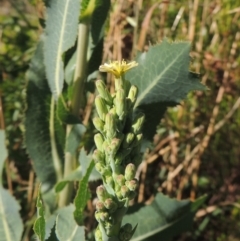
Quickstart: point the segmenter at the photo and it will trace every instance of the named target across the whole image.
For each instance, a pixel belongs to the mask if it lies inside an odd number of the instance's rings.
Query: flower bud
[[[145,119],[145,115],[143,113],[139,113],[135,119],[132,125],[132,129],[133,133],[138,134],[140,132],[143,125]]]
[[[124,185],[123,187],[122,185],[120,192],[121,190],[121,194],[123,198],[129,197],[128,196],[128,195],[130,191],[126,185]]]
[[[96,204],[96,209],[97,211],[101,211],[105,210],[105,207],[103,202],[98,200]]]
[[[93,119],[93,123],[95,127],[98,131],[103,132],[104,130],[104,122],[98,117],[94,117]]]
[[[96,192],[97,196],[100,201],[104,202],[109,196],[104,186],[102,185],[101,185],[97,187]]]
[[[102,236],[102,234],[99,228],[97,228],[95,232],[95,240],[98,241],[103,241]],[[96,218],[96,213],[95,216]]]
[[[123,89],[118,89],[116,93],[116,98],[115,100],[116,112],[119,117],[120,120],[123,120],[126,114],[126,98],[125,93]]]
[[[110,145],[109,145],[111,152],[112,155],[115,156],[121,144],[122,140],[117,138],[113,138]]]
[[[121,174],[117,175],[114,177],[114,179],[117,185],[121,186],[125,185],[125,181],[126,181],[124,176]]]
[[[105,168],[103,164],[99,162],[95,163],[95,168],[102,176],[104,174]]]
[[[115,135],[116,137],[116,121],[114,115],[110,113],[107,113],[105,120],[105,129],[107,138],[112,139]]]
[[[108,175],[105,179],[107,184],[112,187],[114,186],[114,181],[112,176],[110,175]]]
[[[138,88],[136,86],[132,85],[130,88],[128,95],[128,97],[131,101],[133,107],[136,101],[138,92]]]
[[[111,198],[107,198],[104,202],[105,208],[106,206],[107,210],[108,208],[111,213],[115,212],[118,206],[117,206],[116,202],[114,202]]]
[[[138,185],[138,181],[135,179],[131,179],[133,180],[127,181],[126,180],[125,184],[131,191],[135,191]]]
[[[99,133],[94,135],[94,139],[97,149],[101,151],[102,153],[104,151],[102,147],[104,140],[102,134]]]
[[[130,163],[126,166],[125,171],[125,179],[128,181],[132,180],[135,176],[136,172],[136,166],[134,164]]]
[[[112,98],[110,93],[107,88],[105,84],[102,80],[97,80],[96,83],[96,87],[100,95],[107,103],[107,104],[111,105],[112,103]]]
[[[135,191],[130,191],[130,193],[128,195],[129,200],[131,200],[135,198],[137,194]]]
[[[93,152],[93,153],[92,157],[95,162],[100,162],[104,163],[105,161],[105,157],[104,153],[97,149]]]
[[[142,134],[140,134],[136,135],[136,137],[134,139],[134,140],[131,145],[131,148],[135,147],[141,144],[141,143],[143,136]]]
[[[132,225],[130,223],[126,223],[123,227],[120,228],[123,228],[124,231],[128,233],[131,233],[132,231]]]
[[[134,134],[130,132],[131,133],[127,133],[124,138],[122,147],[125,148],[129,147],[132,142],[134,139],[135,135]]]
[[[97,96],[95,99],[95,104],[97,112],[100,118],[104,121],[105,119],[105,117],[108,111],[106,102],[101,96]]]
[[[120,152],[118,152],[114,159],[116,165],[120,165],[124,159],[124,155]]]
[[[105,222],[109,220],[109,216],[108,212],[100,212],[99,215],[100,220],[104,222]]]

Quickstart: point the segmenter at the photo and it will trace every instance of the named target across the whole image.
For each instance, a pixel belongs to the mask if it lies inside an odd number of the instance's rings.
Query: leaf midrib
[[[165,67],[163,72],[162,72],[154,78],[154,80],[149,84],[147,88],[144,89],[144,90],[139,97],[138,97],[134,108],[136,108],[141,102],[148,93],[150,93],[150,90],[153,89],[158,82],[159,79],[170,69],[171,69],[171,68],[178,59],[182,56],[182,52],[186,51],[185,50],[185,48],[183,48],[182,51],[178,52],[179,53],[177,58],[174,59],[174,61],[170,62],[171,63],[166,66],[168,67]]]
[[[57,52],[56,61],[56,65],[55,78],[55,83],[57,92],[57,96],[61,95],[60,94],[59,80],[60,74],[61,57],[63,42],[63,38],[65,30],[66,21],[68,9],[69,4],[70,0],[67,0],[66,5],[64,9],[64,12],[62,22],[62,27],[60,33],[59,43]]]

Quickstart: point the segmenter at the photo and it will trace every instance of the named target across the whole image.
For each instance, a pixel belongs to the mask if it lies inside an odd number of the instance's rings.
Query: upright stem
[[[74,79],[73,97],[72,98],[71,105],[72,113],[77,117],[79,116],[79,112],[80,108],[84,107],[84,101],[85,103],[84,94],[84,82],[86,77],[87,63],[88,36],[89,36],[89,23],[79,23],[78,34],[77,54],[76,65]],[[58,206],[61,207],[65,206],[69,204],[71,200],[73,189],[73,184],[69,182],[62,191],[59,196]],[[74,168],[76,159],[76,154],[71,154],[73,153],[65,152],[64,175],[64,180],[71,174]],[[68,137],[72,129],[73,125],[67,125],[66,136]]]

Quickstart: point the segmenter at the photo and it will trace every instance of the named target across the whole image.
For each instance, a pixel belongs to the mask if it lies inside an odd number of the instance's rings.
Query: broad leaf
[[[87,155],[85,150],[82,148],[79,155],[79,162],[81,169],[81,171],[82,175],[86,175],[84,174],[86,173],[90,163],[91,163],[92,159],[92,155],[91,154]],[[89,181],[95,181],[101,179],[101,176],[94,167],[89,177]]]
[[[46,37],[44,45],[44,61],[46,68],[46,73],[49,86],[56,99],[60,96],[63,88],[64,78],[62,54],[71,47],[73,46],[77,36],[78,19],[80,10],[80,0],[50,0],[47,4],[47,16],[45,34],[46,32]]]
[[[35,233],[38,237],[40,241],[44,241],[45,239],[45,222],[44,213],[44,209],[43,200],[42,202],[40,187],[38,193],[36,208],[37,206],[37,219],[36,219],[34,224],[33,229]]]
[[[5,160],[7,157],[7,150],[5,144],[5,132],[2,130],[0,130],[0,185],[2,182],[2,175],[3,167]]]
[[[0,239],[6,241],[13,241],[11,240],[19,241],[21,240],[21,236],[23,231],[23,224],[19,214],[20,207],[19,205],[13,196],[6,190],[2,187],[2,175],[4,163],[7,156],[7,150],[5,144],[5,135],[3,130],[0,130]]]
[[[63,146],[64,140],[61,140],[62,135],[58,134],[63,132],[61,124],[56,117],[55,108],[56,110],[55,102],[49,89],[45,75],[45,68],[43,64],[43,43],[41,40],[38,45],[34,56],[31,62],[29,70],[27,74],[28,81],[27,90],[27,106],[25,122],[26,131],[25,135],[27,150],[33,162],[33,166],[38,178],[42,184],[42,191],[46,191],[53,187],[60,175],[63,161]]]
[[[167,107],[179,104],[181,100],[185,98],[189,91],[196,90],[203,90],[206,88],[200,83],[197,75],[189,72],[189,65],[190,59],[189,54],[191,46],[189,42],[178,42],[170,43],[165,39],[161,44],[150,47],[148,52],[140,54],[137,58],[138,66],[132,69],[126,74],[126,78],[130,80],[132,84],[138,86],[139,90],[138,98],[135,105],[135,112],[144,112],[146,116],[145,124],[143,128],[143,132],[145,139],[151,140],[156,131],[156,127],[159,123],[165,112]]]
[[[135,232],[131,241],[138,241],[142,240],[146,241],[163,240],[170,241],[173,236],[177,235],[182,232],[190,230],[192,228],[193,220],[195,213],[199,207],[203,204],[206,199],[206,196],[199,199],[193,203],[187,200],[181,201],[169,198],[160,193],[155,197],[155,198],[151,205],[146,206],[142,205],[135,205],[129,208],[128,213],[124,218],[123,223],[130,223],[133,225],[139,224]]]
[[[12,197],[8,190],[3,189],[2,185],[1,187],[0,185],[0,239],[6,241],[20,241],[21,239],[22,234],[23,230],[23,224],[21,218],[19,214],[20,207],[19,205],[13,196]]]
[[[56,234],[59,241],[84,241],[85,239],[85,237],[84,226],[78,226],[74,219],[73,215],[74,207],[75,206],[71,205],[67,207],[65,207],[63,208],[58,211],[58,215],[56,221]]]
[[[69,134],[68,135],[66,142],[66,149],[65,151],[70,153],[72,154],[76,154],[77,149],[84,134],[86,130],[86,127],[84,125],[80,124],[74,124],[71,129]]]
[[[80,167],[78,168],[65,178],[63,180],[56,184],[55,188],[55,192],[57,193],[63,190],[66,185],[71,181],[78,181],[80,180],[82,176],[82,172]]]
[[[90,194],[88,188],[88,183],[89,177],[95,164],[94,165],[94,161],[92,161],[89,166],[84,176],[80,182],[76,197],[75,196],[74,202],[75,208],[76,208],[74,212],[74,218],[78,225],[82,225],[84,216],[83,217],[83,212],[89,198],[90,198]]]

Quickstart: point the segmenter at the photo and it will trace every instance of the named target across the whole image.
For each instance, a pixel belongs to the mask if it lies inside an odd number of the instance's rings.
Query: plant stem
[[[79,23],[78,34],[77,54],[76,65],[74,79],[74,84],[72,102],[71,106],[73,114],[78,117],[80,108],[84,106],[84,83],[86,75],[87,65],[87,53],[88,45],[89,27],[89,23]],[[59,207],[63,207],[69,204],[71,200],[73,189],[73,183],[69,183],[62,191],[59,196],[59,200],[58,205]],[[64,176],[64,180],[72,172],[75,165],[76,155],[68,152],[65,153]],[[72,130],[73,125],[67,125],[66,136],[67,138]]]

